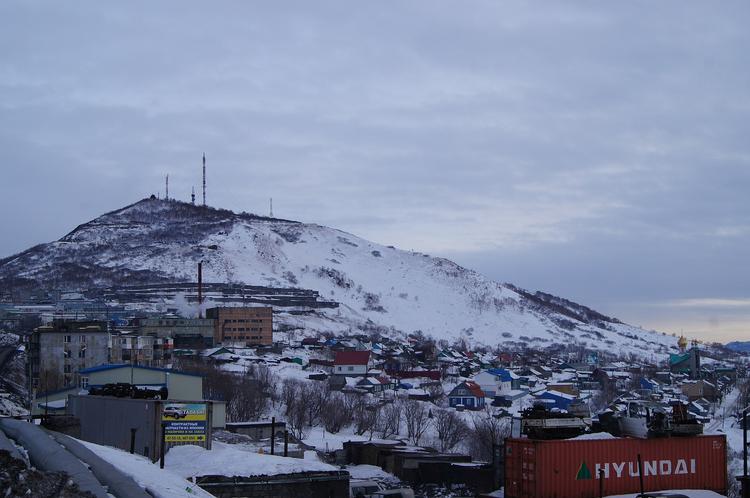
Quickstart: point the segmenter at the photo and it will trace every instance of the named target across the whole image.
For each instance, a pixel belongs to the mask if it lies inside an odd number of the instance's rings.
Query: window
[[[80,358],[85,358],[86,356],[86,349],[84,348],[80,350],[78,356]]]
[[[64,352],[64,358],[70,358],[71,356],[71,351],[67,349],[65,349]]]
[[[342,367],[340,366],[336,367],[338,368],[338,371],[342,371]]]
[[[65,364],[67,365],[64,365],[64,373],[68,374],[71,373],[71,366],[69,364]]]
[[[71,341],[71,336],[69,335],[65,335],[63,341],[64,339],[64,343],[70,343]]]
[[[80,387],[87,390],[89,381],[88,377],[81,377],[80,382]]]
[[[79,342],[84,343],[86,342],[86,336],[84,335],[80,335],[79,338]]]
[[[348,366],[347,369],[349,371],[353,371],[354,369],[354,367],[352,366]]]

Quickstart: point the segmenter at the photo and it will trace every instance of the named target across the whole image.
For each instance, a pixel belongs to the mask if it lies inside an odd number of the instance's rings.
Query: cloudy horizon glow
[[[750,65],[745,64],[750,3],[735,0],[717,6],[695,2],[626,3],[548,2],[543,6],[525,2],[284,2],[264,3],[132,2],[127,3],[11,1],[0,4],[0,146],[5,153],[0,195],[2,228],[0,258],[60,237],[81,222],[163,190],[164,175],[169,174],[171,196],[187,201],[193,185],[200,196],[200,157],[207,152],[209,205],[266,214],[271,196],[276,216],[336,227],[380,243],[448,257],[495,279],[560,295],[637,325],[708,340],[750,339],[750,265],[746,262],[750,238],[750,126]]]

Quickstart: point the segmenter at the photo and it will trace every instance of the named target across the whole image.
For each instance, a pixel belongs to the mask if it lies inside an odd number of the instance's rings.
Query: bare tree
[[[307,424],[311,427],[315,425],[319,418],[321,413],[324,408],[326,401],[330,392],[327,386],[322,383],[315,382],[317,383],[305,383],[301,385],[301,390],[300,395],[305,399],[304,403],[306,415]]]
[[[353,420],[355,432],[358,435],[362,435],[369,432],[371,435],[377,420],[377,411],[376,406],[370,404],[366,395],[356,395],[353,413]]]
[[[382,406],[378,412],[378,415],[375,429],[381,438],[386,439],[390,438],[399,433],[401,417],[401,404],[397,402],[393,402]]]
[[[467,434],[469,429],[466,423],[452,410],[437,410],[434,417],[434,423],[440,447],[440,451],[446,452],[452,450]]]
[[[308,407],[309,400],[304,394],[304,386],[302,382],[296,379],[285,379],[282,384],[281,399],[284,405],[284,413],[287,420],[287,424],[293,436],[298,439],[303,439],[306,435],[308,417],[309,412]]]
[[[489,409],[475,413],[472,422],[473,426],[469,432],[468,443],[470,453],[475,459],[489,462],[492,460],[494,447],[502,443],[504,439],[510,432],[510,425],[508,417],[502,418],[495,417]]]
[[[255,420],[261,417],[268,407],[269,400],[273,399],[275,382],[273,374],[264,366],[252,366],[241,374],[233,373],[222,370],[214,364],[183,358],[178,363],[178,369],[203,374],[203,395],[204,399],[220,400],[226,402],[226,409],[227,419],[232,422]]]
[[[429,395],[431,400],[437,404],[445,397],[445,393],[443,388],[442,383],[436,382],[431,382],[423,386],[423,388]]]
[[[351,413],[346,409],[343,394],[336,392],[331,392],[324,403],[320,418],[327,432],[338,433],[343,427],[351,422]]]
[[[430,416],[430,409],[426,403],[414,400],[406,400],[403,404],[404,421],[406,426],[408,439],[415,445],[419,445],[422,437],[429,427],[431,422]]]

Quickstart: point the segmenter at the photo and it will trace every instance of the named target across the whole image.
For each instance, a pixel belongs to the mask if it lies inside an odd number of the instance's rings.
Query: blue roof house
[[[572,395],[552,390],[546,390],[536,396],[537,399],[545,401],[546,406],[551,409],[568,410],[570,404],[576,397]]]

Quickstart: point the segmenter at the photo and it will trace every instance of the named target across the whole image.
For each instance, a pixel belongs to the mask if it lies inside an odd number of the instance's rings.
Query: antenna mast
[[[275,217],[273,215],[273,200],[274,199],[270,198],[270,210],[269,217],[271,218]]]
[[[191,202],[194,206],[195,204],[195,194],[194,187],[193,185],[191,192]]]
[[[203,181],[202,185],[203,189],[203,205],[205,208],[206,204],[206,161],[205,152],[203,155]]]
[[[169,176],[167,173],[166,178],[166,185],[165,200],[168,200],[169,198]]]

